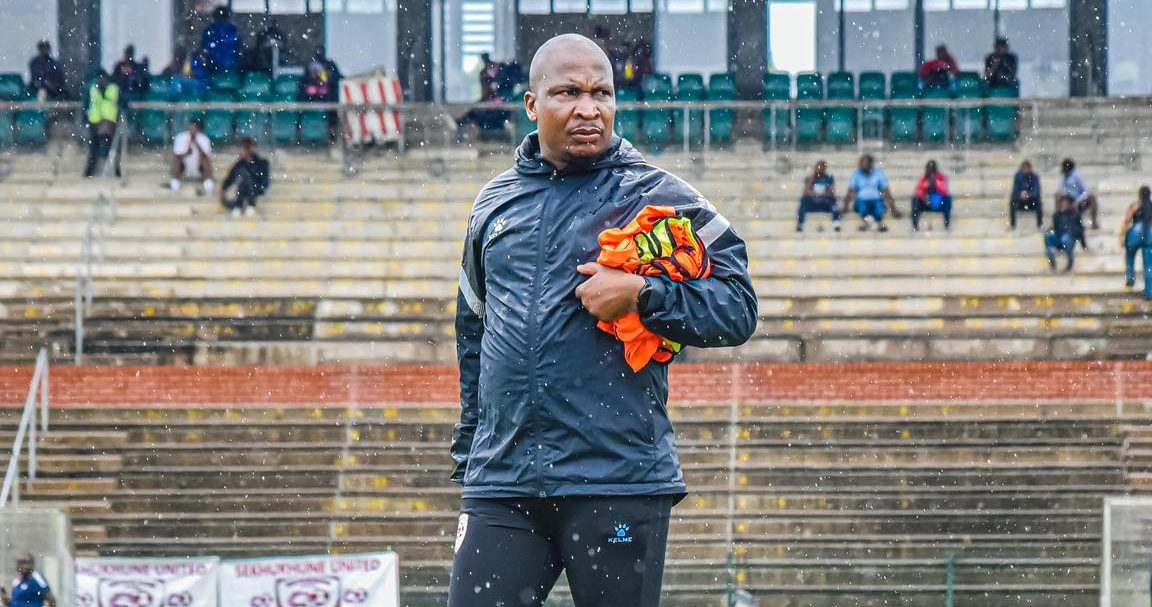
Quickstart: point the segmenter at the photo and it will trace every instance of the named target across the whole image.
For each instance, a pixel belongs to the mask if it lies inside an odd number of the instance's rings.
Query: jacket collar
[[[545,159],[541,158],[538,132],[535,131],[526,136],[516,152],[515,169],[520,173],[526,175],[541,175],[553,173],[575,174],[616,167],[640,164],[644,162],[642,155],[626,140],[613,133],[608,149],[604,154],[593,160],[573,164],[561,171]]]

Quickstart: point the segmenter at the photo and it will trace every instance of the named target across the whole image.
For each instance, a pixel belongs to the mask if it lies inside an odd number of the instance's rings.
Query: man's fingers
[[[593,276],[605,268],[597,263],[588,263],[577,265],[577,271],[581,274],[587,276]]]

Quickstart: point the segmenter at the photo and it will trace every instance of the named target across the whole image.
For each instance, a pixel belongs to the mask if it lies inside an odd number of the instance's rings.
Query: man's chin
[[[566,148],[567,153],[574,158],[586,159],[595,158],[604,154],[607,150],[609,146],[609,140],[607,138],[594,142],[570,142]]]

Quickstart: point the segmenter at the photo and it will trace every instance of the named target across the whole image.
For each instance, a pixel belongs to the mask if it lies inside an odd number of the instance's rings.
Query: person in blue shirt
[[[890,183],[884,170],[874,166],[874,159],[869,153],[860,157],[859,168],[851,175],[848,189],[843,206],[844,214],[853,209],[863,218],[859,231],[866,231],[875,226],[879,232],[887,232],[888,228],[884,222],[886,208],[890,211],[893,217],[899,219],[903,215],[896,207],[890,189]]]
[[[1081,217],[1074,200],[1070,195],[1062,194],[1057,197],[1057,210],[1053,216],[1051,228],[1043,235],[1044,243],[1049,266],[1051,271],[1056,272],[1056,256],[1058,252],[1063,251],[1067,258],[1067,264],[1063,272],[1069,272],[1073,269],[1076,245],[1080,244],[1083,250],[1087,250],[1084,228]]]
[[[213,21],[203,32],[201,43],[208,60],[208,67],[213,73],[236,70],[242,50],[242,43],[237,26],[230,21],[230,10],[226,7],[216,7],[213,16]]]
[[[832,217],[833,229],[838,232],[840,231],[840,219],[841,215],[834,189],[834,178],[827,170],[827,163],[823,160],[819,160],[816,164],[813,173],[806,178],[798,212],[796,231],[802,233],[806,214],[813,212],[830,213]]]
[[[1036,215],[1036,224],[1039,229],[1043,223],[1043,208],[1041,194],[1040,178],[1033,170],[1031,163],[1026,160],[1021,165],[1014,177],[1010,200],[1010,227],[1014,230],[1017,225],[1017,211],[1034,211]]]
[[[1132,203],[1127,210],[1120,229],[1120,243],[1125,252],[1125,285],[1129,288],[1134,287],[1136,282],[1135,264],[1137,255],[1142,253],[1143,275],[1143,294],[1146,299],[1152,300],[1152,247],[1150,235],[1152,231],[1152,188],[1141,186],[1138,192],[1138,200]]]
[[[56,607],[56,600],[47,582],[40,573],[35,571],[35,561],[33,556],[29,554],[18,559],[16,565],[18,576],[12,583],[12,588],[10,592],[0,587],[0,603],[5,607]]]
[[[1084,178],[1071,158],[1067,158],[1061,163],[1062,181],[1059,194],[1064,194],[1072,198],[1080,214],[1090,212],[1092,230],[1099,229],[1098,212],[1098,201],[1094,194],[1090,191]]]

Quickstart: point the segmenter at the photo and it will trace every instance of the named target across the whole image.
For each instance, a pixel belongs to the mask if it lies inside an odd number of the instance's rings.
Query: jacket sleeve
[[[482,271],[471,224],[464,246],[457,299],[455,328],[460,377],[461,416],[453,431],[451,454],[455,467],[449,479],[462,484],[478,421],[478,400],[481,344],[484,330],[483,323],[484,308]]]
[[[690,218],[697,237],[703,242],[712,265],[711,277],[678,283],[666,278],[644,278],[651,286],[651,293],[639,313],[646,328],[661,336],[688,346],[701,347],[724,347],[740,345],[750,339],[754,332],[757,320],[757,299],[750,278],[745,244],[732,229],[728,220],[701,196],[688,206],[678,207],[678,211]]]

